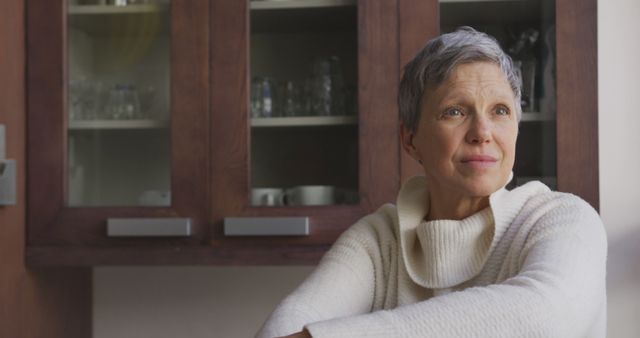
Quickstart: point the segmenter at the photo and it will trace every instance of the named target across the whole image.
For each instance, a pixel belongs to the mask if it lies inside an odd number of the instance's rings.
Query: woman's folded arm
[[[302,330],[306,324],[334,318],[345,317],[370,312],[374,297],[375,279],[372,261],[366,244],[361,240],[369,235],[362,231],[362,227],[353,227],[343,234],[340,238],[325,255],[317,267],[296,290],[286,297],[278,306],[264,324],[257,336],[267,338],[285,336]]]
[[[523,251],[520,273],[498,284],[465,289],[394,309],[312,323],[306,326],[313,337],[538,337],[583,337],[587,336],[600,311],[605,311],[605,266],[607,245],[603,227],[597,216],[584,218],[589,224],[578,224],[543,227]]]

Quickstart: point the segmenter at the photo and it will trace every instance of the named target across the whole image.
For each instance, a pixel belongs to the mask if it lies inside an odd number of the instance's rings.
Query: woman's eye
[[[455,117],[463,115],[463,113],[461,109],[457,108],[451,108],[445,111],[445,117]]]
[[[509,110],[507,108],[503,107],[497,107],[496,110],[496,114],[499,115],[509,115]]]

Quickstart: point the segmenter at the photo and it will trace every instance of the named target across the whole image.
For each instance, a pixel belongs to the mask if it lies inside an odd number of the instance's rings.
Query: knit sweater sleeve
[[[301,331],[306,324],[334,318],[344,317],[371,312],[375,286],[373,252],[378,250],[379,246],[375,241],[375,236],[366,221],[360,221],[344,232],[324,256],[314,271],[289,295],[280,303],[261,328],[256,337],[263,338],[279,337]]]
[[[605,292],[606,237],[599,215],[585,202],[574,198],[560,203],[537,220],[517,258],[513,258],[519,267],[519,271],[515,276],[497,284],[470,288],[393,309],[313,323],[306,326],[314,338],[326,337],[587,337],[591,336],[604,337],[604,332],[594,333],[591,328],[600,311],[606,311]]]

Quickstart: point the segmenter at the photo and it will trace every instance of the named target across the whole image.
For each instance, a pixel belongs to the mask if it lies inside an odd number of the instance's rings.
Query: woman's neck
[[[461,220],[470,216],[488,207],[489,205],[489,196],[480,197],[458,196],[451,194],[441,193],[443,194],[433,193],[430,189],[429,194],[429,209],[426,219],[428,221],[444,219],[455,220]],[[433,197],[437,195],[437,199]]]

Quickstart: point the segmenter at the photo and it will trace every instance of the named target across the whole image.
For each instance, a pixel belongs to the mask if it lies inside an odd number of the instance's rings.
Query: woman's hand
[[[286,336],[280,337],[283,338],[312,338],[312,337],[309,332],[305,329],[303,331],[299,332]]]

